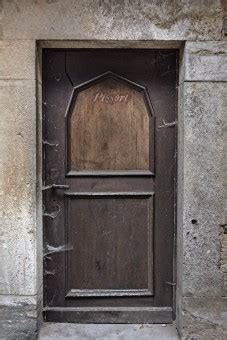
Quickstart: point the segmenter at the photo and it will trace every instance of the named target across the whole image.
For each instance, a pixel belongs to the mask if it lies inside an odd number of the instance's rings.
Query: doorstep
[[[86,324],[64,323],[44,323],[41,329],[39,336],[39,340],[54,340],[73,339],[77,340],[90,339],[100,339],[115,340],[119,339],[124,340],[152,340],[178,340],[179,338],[177,334],[176,328],[174,324],[170,325],[160,324]]]

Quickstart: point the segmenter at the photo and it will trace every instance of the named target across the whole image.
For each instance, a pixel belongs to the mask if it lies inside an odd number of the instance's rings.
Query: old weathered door
[[[47,50],[43,54],[43,127],[44,209],[44,278],[45,318],[49,321],[90,322],[172,322],[174,278],[173,267],[174,213],[175,136],[176,94],[176,51],[128,50],[101,49],[97,50]]]

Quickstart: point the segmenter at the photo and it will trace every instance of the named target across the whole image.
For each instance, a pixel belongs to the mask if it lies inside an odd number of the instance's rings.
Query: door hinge
[[[43,191],[51,189],[56,189],[67,190],[69,189],[69,185],[61,184],[51,184],[46,186],[45,185],[42,189],[42,191]]]
[[[176,282],[164,282],[167,284],[172,286],[176,286]]]
[[[168,128],[173,127],[177,125],[177,121],[169,122],[165,122],[165,120],[163,120],[163,125],[159,125],[158,128]]]

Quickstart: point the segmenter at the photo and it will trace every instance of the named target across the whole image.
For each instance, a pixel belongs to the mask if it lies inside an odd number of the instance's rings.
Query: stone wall
[[[181,248],[182,253],[178,258],[179,278],[178,291],[182,312],[179,319],[183,337],[192,336],[204,339],[222,339],[227,332],[226,321],[226,303],[223,273],[220,263],[221,254],[220,237],[223,233],[224,216],[223,163],[224,155],[223,124],[227,109],[227,45],[223,42],[186,42],[183,56],[180,92],[179,133],[179,177],[181,181],[178,188],[180,213],[178,219],[178,228],[183,228],[178,234],[178,252]]]
[[[221,268],[224,273],[225,296],[227,296],[227,114],[226,112],[224,119],[224,130],[223,128],[224,134],[224,179],[225,201],[225,221],[223,226],[223,230],[221,232],[221,257],[220,262]],[[224,30],[225,40],[227,44],[227,0],[224,0]],[[226,108],[227,106],[227,96],[225,97],[226,103]]]
[[[0,304],[5,307],[0,308],[0,334],[3,329],[2,322],[6,328],[6,334],[15,328],[20,333],[24,331],[29,333],[33,332],[36,326],[37,292],[37,229],[36,216],[37,212],[36,191],[36,98],[35,41],[25,41],[5,40],[0,42],[0,100],[1,124],[0,163],[1,167],[0,174],[0,186],[1,224],[0,231],[1,235],[0,280]],[[27,322],[21,324],[21,312]],[[6,313],[6,306],[10,306],[10,310]]]
[[[225,296],[227,296],[227,111],[225,113],[223,125],[224,124],[223,132],[224,134],[224,180],[225,200],[225,219],[222,230],[221,231],[221,255],[220,264],[221,268],[224,273]],[[225,102],[225,106],[227,107],[227,94],[224,98]],[[227,1],[226,3],[226,14],[227,12]]]
[[[68,0],[67,3],[62,0],[34,0],[30,1],[24,0],[2,0],[2,7],[3,16],[2,25],[2,35],[3,39],[34,40],[82,40],[165,40],[221,40],[221,34],[223,27],[223,9],[221,0],[178,0],[174,1],[170,0],[139,0],[135,1],[127,0],[116,1],[108,0]]]
[[[177,312],[178,328],[183,337],[198,337],[206,339],[222,339],[226,321],[226,304],[224,282],[226,263],[226,236],[223,232],[224,218],[223,195],[223,121],[227,108],[227,64],[227,43],[223,41],[223,12],[220,0],[153,0],[123,1],[97,0],[32,0],[2,0],[0,4],[1,15],[0,34],[0,110],[1,114],[0,173],[1,210],[0,229],[1,244],[0,271],[0,302],[2,313],[1,338],[12,333],[12,338],[35,337],[38,317],[42,296],[42,275],[41,152],[40,105],[41,98],[40,57],[41,47],[87,47],[180,48],[181,52],[179,98],[178,205],[177,258]]]

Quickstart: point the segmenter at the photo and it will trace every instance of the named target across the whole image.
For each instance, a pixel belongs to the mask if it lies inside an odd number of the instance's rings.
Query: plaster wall
[[[227,43],[223,41],[222,31],[223,19],[221,0],[134,1],[107,1],[20,0],[0,1],[1,16],[0,43],[0,110],[1,114],[0,173],[1,214],[0,225],[1,252],[0,263],[0,302],[2,314],[2,332],[36,337],[37,318],[42,294],[42,251],[41,174],[40,153],[41,147],[40,110],[41,92],[40,63],[39,53],[43,47],[88,47],[181,48],[179,96],[179,107],[178,130],[179,134],[178,165],[177,268],[177,321],[182,337],[195,336],[206,339],[222,339],[226,326],[226,289],[224,283],[225,254],[221,261],[221,247],[225,244],[223,230],[224,221],[223,190],[223,123],[227,108]],[[22,322],[17,316],[21,313]]]

